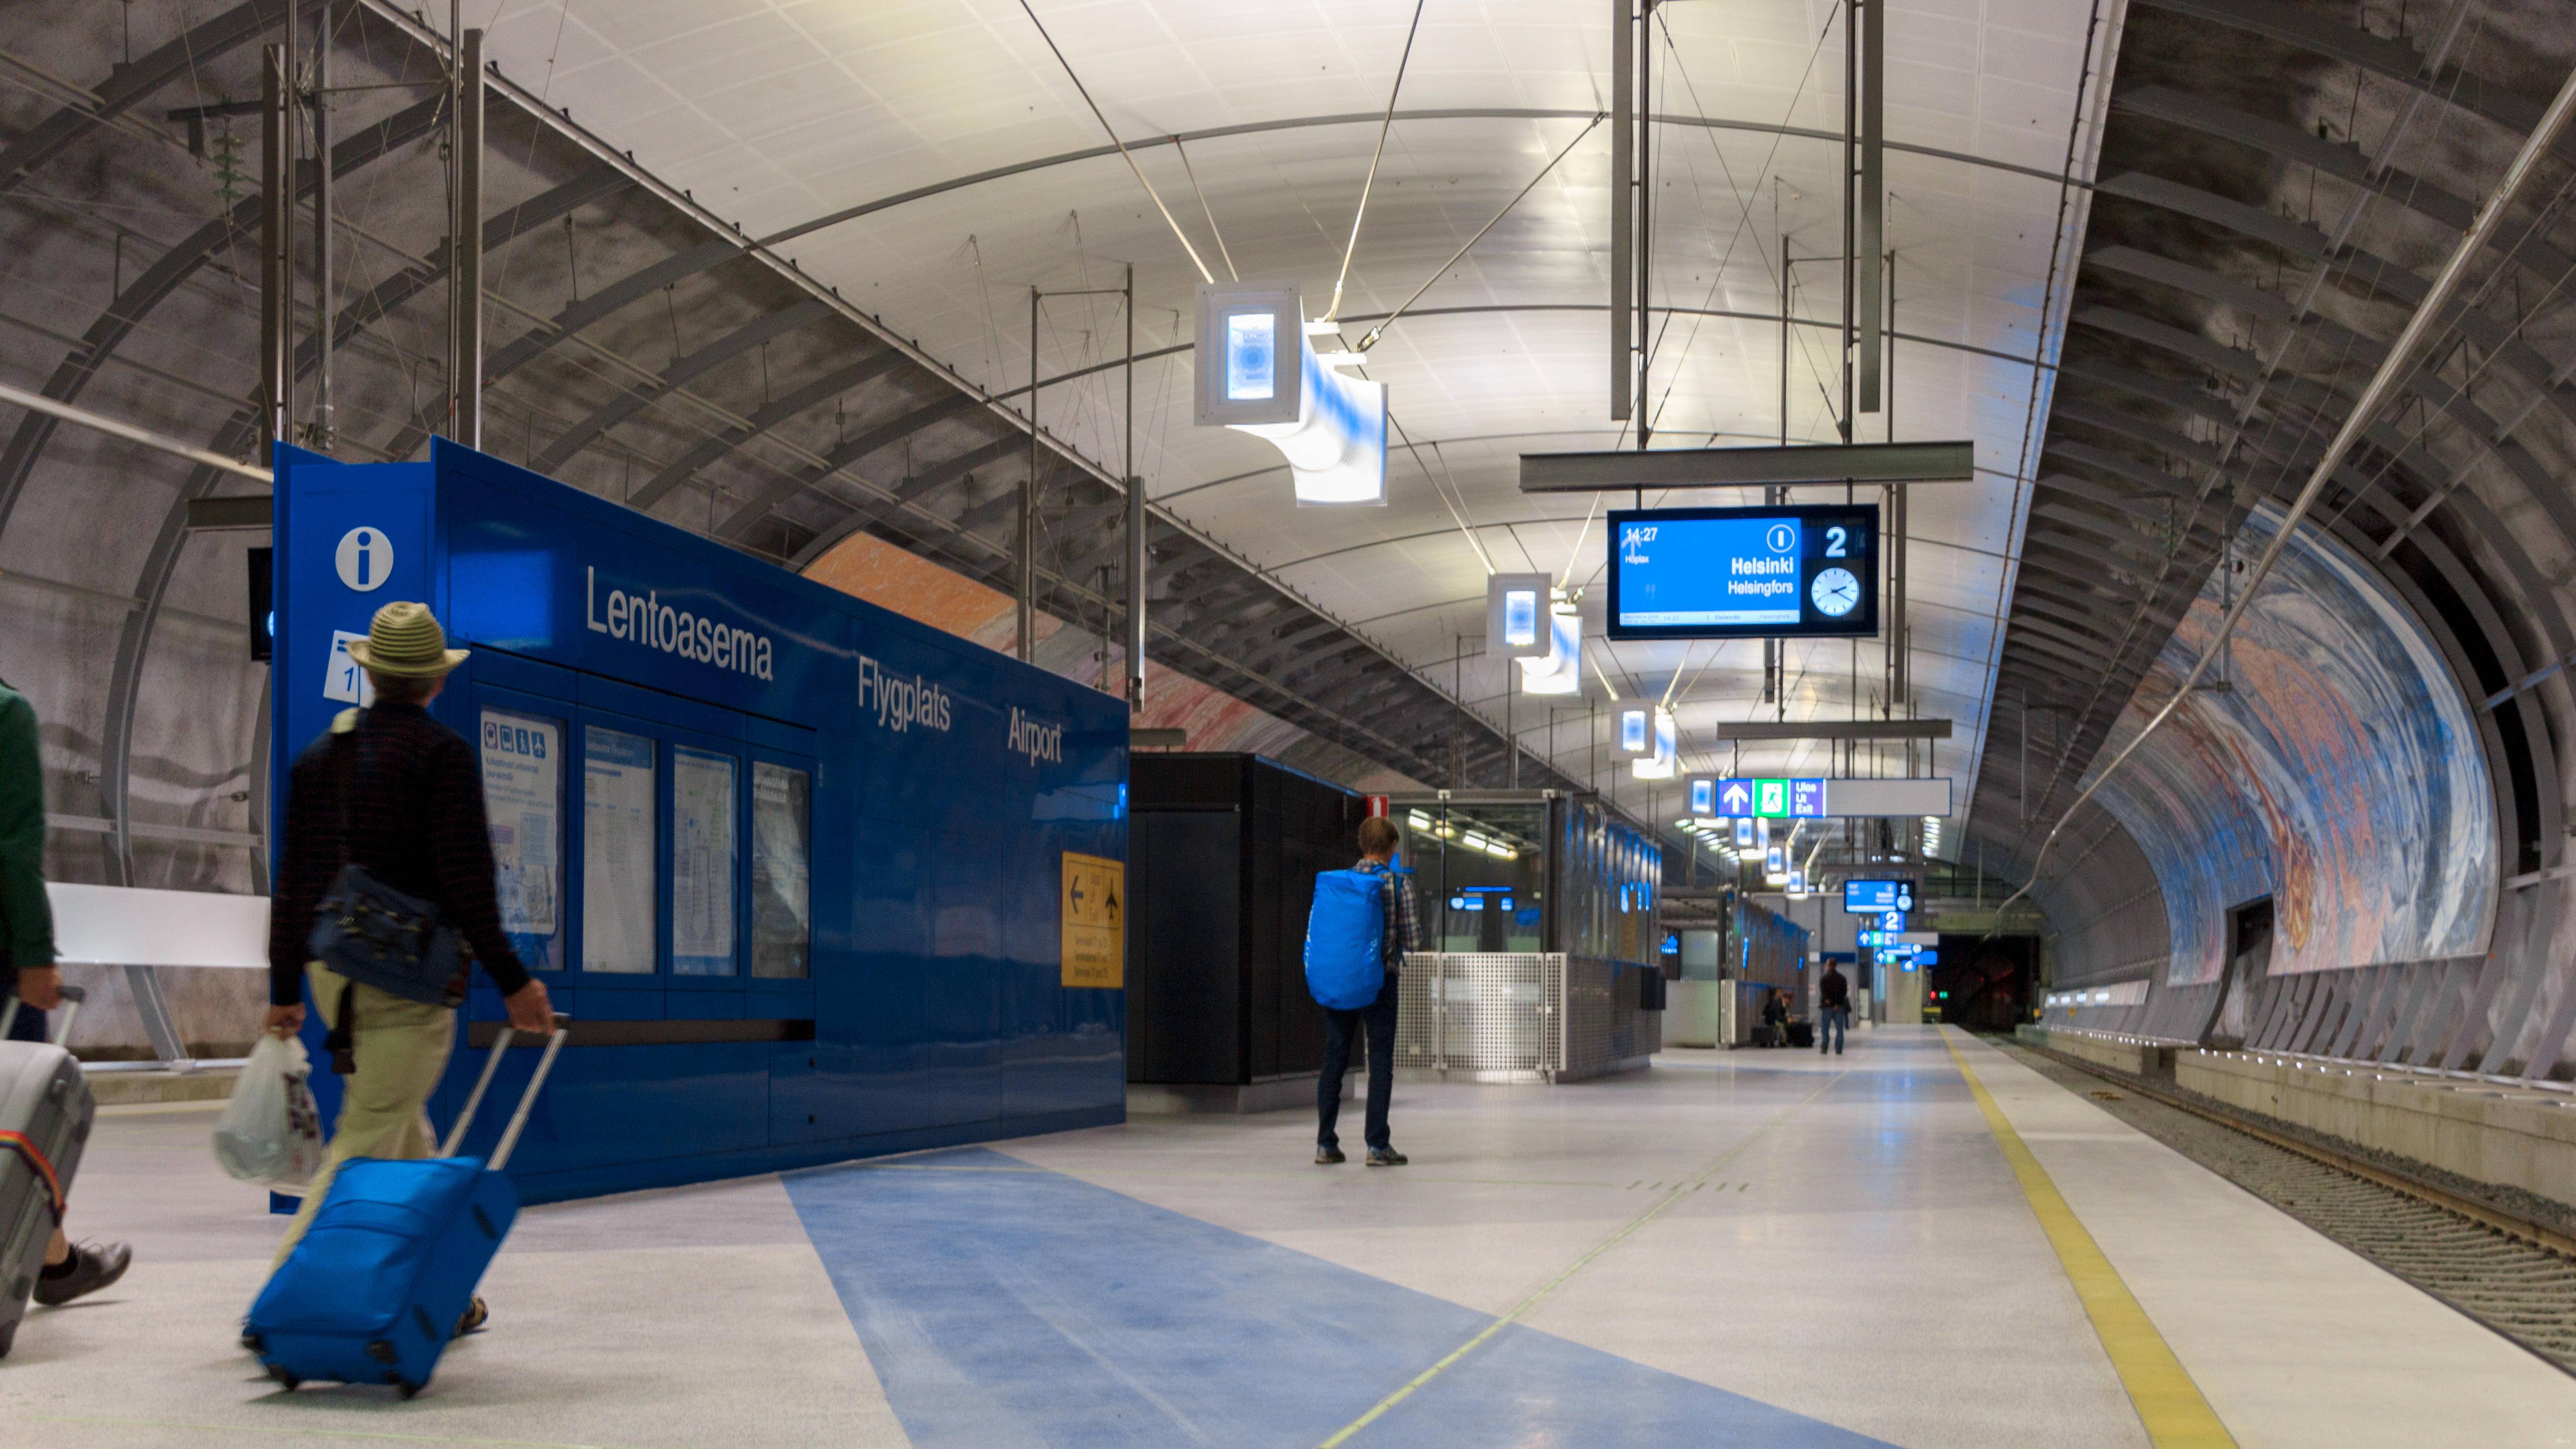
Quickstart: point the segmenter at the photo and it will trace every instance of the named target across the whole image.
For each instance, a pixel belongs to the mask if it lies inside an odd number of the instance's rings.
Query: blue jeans
[[[49,1041],[47,1012],[28,1007],[21,1004],[7,1040],[41,1043]],[[0,1004],[0,1012],[5,1012],[5,1006]]]
[[[1826,1007],[1821,1010],[1817,1038],[1820,1054],[1829,1051],[1840,1052],[1850,1017],[1850,1007]]]

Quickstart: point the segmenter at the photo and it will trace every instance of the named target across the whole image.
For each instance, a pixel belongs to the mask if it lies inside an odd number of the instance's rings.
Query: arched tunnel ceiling
[[[2015,591],[1972,830],[2021,863],[2152,702],[2138,692],[2161,653],[2166,690],[2175,682],[2174,626],[2196,599],[2213,614],[2230,585],[2212,571],[2252,505],[2293,496],[2567,72],[2571,34],[2564,5],[2306,5],[2267,0],[2132,0],[2124,28],[2089,223]],[[2571,713],[2565,682],[2576,509],[2564,481],[2575,419],[2565,287],[2576,264],[2563,223],[2576,147],[2562,139],[2435,332],[2426,356],[2331,479],[2310,521],[2400,598],[2445,657],[2437,687],[2464,696],[2468,723],[2444,731],[2464,770],[2493,771],[2495,853],[2512,892],[2563,872],[2565,779],[2558,758]],[[2221,907],[2286,884],[2159,863],[2165,895],[2190,906],[2176,931],[2216,931]],[[2131,769],[2149,779],[2182,778],[2218,702],[2191,704]],[[2341,805],[2322,776],[2293,784],[2278,811],[2322,818]],[[2483,841],[2415,869],[2338,883],[2393,897]],[[2176,935],[2175,979],[2211,979],[2211,946],[2186,949]],[[2143,964],[2097,941],[2088,968],[2134,974]],[[2209,842],[2227,836],[2212,801],[2194,827]],[[2240,568],[2269,536],[2259,528],[2237,539]],[[2125,903],[2117,880],[2070,892]],[[2083,851],[2051,873],[2083,873]],[[2334,966],[2383,959],[2360,949]],[[2464,891],[2466,911],[2495,891]],[[2285,841],[2254,842],[2267,861]]]
[[[1558,3],[1426,5],[1342,314],[1362,323],[1395,307],[1569,143],[1572,149],[1370,355],[1404,431],[1387,509],[1298,511],[1263,444],[1188,425],[1189,357],[1176,345],[1197,275],[1017,4],[476,3],[498,71],[485,233],[492,450],[796,565],[861,529],[988,582],[1006,580],[1010,497],[1027,461],[1028,288],[1106,287],[1138,268],[1137,466],[1154,501],[1155,654],[1365,760],[1436,782],[1502,780],[1500,671],[1450,664],[1457,635],[1477,633],[1486,564],[1590,576],[1602,546],[1581,502],[1516,492],[1519,451],[1618,443],[1607,415],[1607,139],[1599,129],[1608,17]],[[1914,490],[1912,707],[1961,722],[1938,756],[1984,836],[2026,859],[2018,821],[2062,807],[2248,500],[2289,491],[2561,72],[2564,8],[2173,0],[2008,6],[1947,1],[1891,9],[1889,107],[1895,435],[1976,439],[1980,476]],[[10,240],[7,377],[229,453],[250,449],[257,118],[207,121],[200,155],[169,111],[247,97],[287,0],[20,8],[0,23],[0,193]],[[49,671],[75,817],[236,838],[260,689],[225,628],[240,617],[238,536],[187,534],[183,497],[242,485],[93,435],[14,417],[0,463],[0,580],[13,676]],[[1655,429],[1684,445],[1829,437],[1834,267],[1800,265],[1783,420],[1777,247],[1830,254],[1839,231],[1840,15],[1833,3],[1695,0],[1657,10]],[[1413,6],[1153,3],[1035,7],[1202,253],[1325,302]],[[2472,690],[2506,689],[2570,654],[2567,331],[2548,226],[2510,228],[2437,368],[2349,463],[2333,526],[2443,617]],[[438,421],[446,250],[434,113],[418,90],[370,89],[341,103],[339,449],[356,458],[411,455]],[[1039,331],[1047,609],[1094,628],[1096,565],[1115,561],[1123,319],[1098,297],[1050,300]],[[1596,655],[1623,696],[1681,685],[1692,764],[1715,764],[1710,727],[1759,712],[1758,649],[1616,645]],[[2526,752],[2515,868],[2555,863],[2562,677],[2510,698],[2496,718]],[[382,0],[333,5],[339,84],[389,86],[434,74],[435,36]],[[1831,719],[1879,707],[1880,651],[1837,643],[1790,649],[1788,717]],[[1824,767],[1816,746],[1748,748],[1747,771]],[[1559,776],[1614,783],[1565,730]],[[158,700],[236,700],[222,729]],[[1543,756],[1550,734],[1522,707],[1510,723]],[[1460,732],[1452,680],[1480,721]]]
[[[1608,421],[1608,252],[1607,7],[1535,3],[1426,6],[1342,306],[1350,338],[1401,302],[1569,145],[1574,148],[1369,355],[1401,432],[1386,509],[1294,509],[1279,457],[1256,439],[1189,426],[1190,360],[1184,350],[1137,369],[1137,464],[1156,500],[1447,686],[1458,634],[1479,634],[1486,567],[1594,577],[1605,544],[1585,498],[1518,493],[1520,452],[1617,446],[1624,430]],[[505,16],[493,53],[558,104],[989,389],[1027,382],[1030,289],[1112,288],[1135,262],[1140,351],[1184,342],[1197,272],[1021,8],[1010,0],[950,0],[900,7],[575,4]],[[2079,7],[1929,5],[1890,15],[1891,244],[1897,256],[1894,425],[1900,437],[1975,437],[1986,474],[1917,492],[1912,576],[1920,710],[1963,722],[1950,762],[1973,763],[2016,518],[2010,479],[2031,429],[2032,371],[2088,27]],[[1123,6],[1038,5],[1038,15],[1211,267],[1300,284],[1311,314],[1325,309],[1414,6],[1244,6],[1159,0]],[[1650,394],[1658,436],[1695,445],[1780,438],[1779,234],[1801,258],[1837,250],[1842,79],[1838,7],[1764,1],[1666,6],[1656,20],[1656,285],[1662,339]],[[1685,673],[1683,732],[1704,764],[1712,725],[1757,711],[1760,649],[1621,644],[1595,655],[1622,696],[1660,692]],[[1830,319],[1840,312],[1837,267],[1801,267],[1784,428],[1797,441],[1833,437]],[[1874,710],[1884,689],[1878,647],[1835,642],[1791,651],[1791,719]],[[1039,374],[1049,376],[1119,356],[1124,336],[1114,297],[1050,300],[1039,328]],[[1113,467],[1123,447],[1121,379],[1114,370],[1043,397],[1046,423]],[[1744,767],[1824,769],[1820,747],[1748,750]],[[1500,673],[1471,666],[1456,677],[1498,724]],[[1512,723],[1543,754],[1542,711],[1524,705]],[[1568,772],[1586,770],[1579,730],[1560,733]]]

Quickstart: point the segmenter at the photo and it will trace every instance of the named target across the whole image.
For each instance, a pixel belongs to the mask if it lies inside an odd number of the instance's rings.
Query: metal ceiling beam
[[[256,229],[264,202],[253,195],[207,223],[163,254],[110,302],[84,333],[82,345],[66,355],[42,389],[43,395],[64,403],[75,401],[107,358],[149,314],[240,236]],[[434,100],[416,104],[354,134],[333,146],[332,161],[335,176],[348,176],[434,129],[440,103]],[[0,534],[4,531],[36,460],[52,437],[57,419],[33,411],[23,419],[0,455]]]
[[[823,214],[761,238],[763,246],[777,246],[849,221],[964,188],[1081,162],[1119,157],[1120,145],[1112,144],[1059,153],[936,181]],[[1389,113],[1373,111],[1285,118],[1201,129],[1172,135],[1141,137],[1121,143],[1132,154],[1167,145],[1184,146],[1210,140],[1345,125],[1380,126]],[[1393,120],[1408,123],[1440,120],[1593,121],[1599,111],[1495,107],[1396,110]],[[1842,145],[1842,132],[1691,115],[1659,114],[1650,117],[1654,125],[1752,133]],[[1887,140],[1885,149],[2031,177],[2055,185],[2087,186],[2086,180],[1991,158],[1910,143]]]
[[[651,407],[673,391],[723,363],[828,316],[828,308],[810,298],[764,314],[669,364],[650,386],[625,388],[617,397],[564,430],[526,465],[533,471],[552,475],[563,463],[597,437],[628,418]]]
[[[750,415],[745,426],[730,426],[702,440],[634,491],[627,505],[646,512],[711,464],[787,420],[843,395],[903,365],[907,359],[894,350],[881,350],[813,380],[785,394]]]
[[[288,0],[250,0],[191,28],[139,59],[112,65],[106,79],[90,93],[97,98],[94,106],[64,106],[13,138],[0,153],[0,191],[11,190],[74,143],[88,127],[120,116],[163,88],[198,72],[223,56],[278,26],[288,13]],[[298,13],[308,14],[320,8],[319,0],[305,0]]]
[[[1864,720],[1840,721],[1771,722],[1759,721],[1728,721],[1719,723],[1713,737],[1719,741],[1889,740],[1904,739],[1940,740],[1952,738],[1954,721],[1947,719],[1908,719]]]
[[[951,392],[948,396],[925,403],[833,447],[825,455],[825,462],[782,479],[766,480],[714,530],[715,537],[735,541],[779,505],[850,469],[856,462],[929,426],[976,408],[978,400],[970,394]]]
[[[1521,454],[1519,486],[1523,493],[1623,491],[1638,488],[1701,488],[1848,482],[1874,484],[1967,480],[1975,475],[1973,441],[1795,444],[1781,446]]]

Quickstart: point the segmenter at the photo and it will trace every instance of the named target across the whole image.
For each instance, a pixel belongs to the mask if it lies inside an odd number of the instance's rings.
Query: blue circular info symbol
[[[1790,526],[1784,523],[1774,523],[1767,532],[1766,541],[1770,550],[1776,553],[1788,553],[1793,550],[1795,541],[1794,532]]]

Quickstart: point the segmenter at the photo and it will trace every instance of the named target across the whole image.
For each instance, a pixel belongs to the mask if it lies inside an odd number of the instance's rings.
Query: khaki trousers
[[[336,1023],[343,993],[356,991],[352,1021],[356,1072],[343,1081],[344,1097],[326,1156],[289,1225],[274,1263],[282,1263],[307,1230],[341,1164],[352,1158],[417,1159],[435,1155],[439,1143],[424,1108],[445,1070],[456,1032],[453,1009],[409,1001],[365,984],[352,982],[314,961],[306,970],[316,1007],[325,1026]]]

